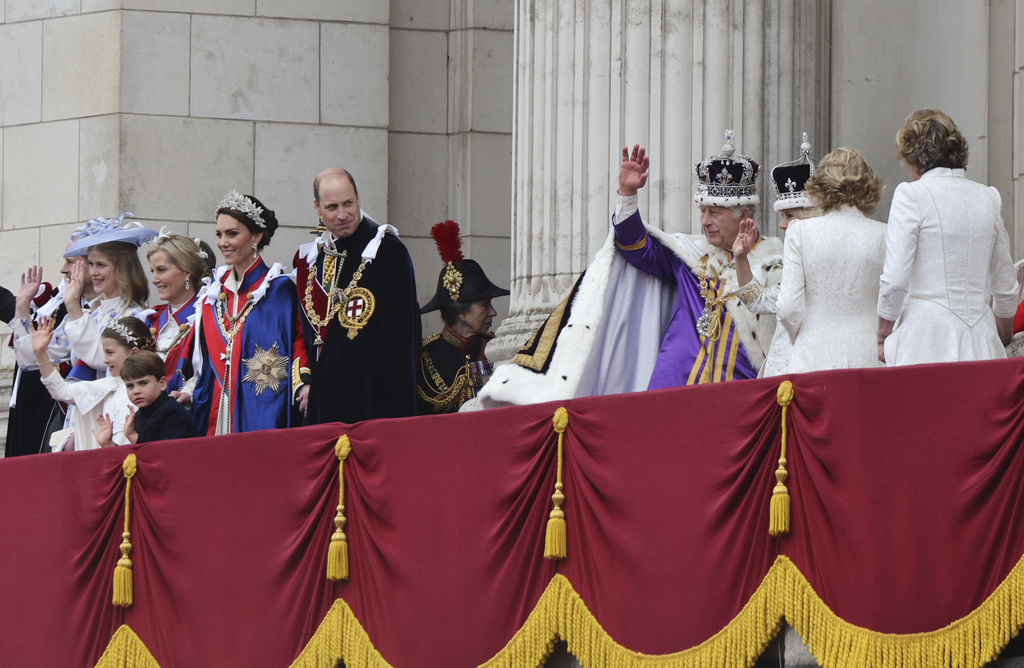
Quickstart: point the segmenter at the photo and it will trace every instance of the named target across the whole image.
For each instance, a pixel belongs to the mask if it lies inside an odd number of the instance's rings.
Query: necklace
[[[304,295],[303,305],[307,317],[316,330],[314,345],[319,346],[324,343],[320,333],[340,309],[342,304],[335,304],[334,297],[333,281],[336,273],[340,273],[347,255],[347,250],[343,250],[340,254],[325,248],[323,286],[328,299],[326,313],[322,319],[317,312],[312,297],[312,290],[316,275],[316,263],[310,264]],[[335,257],[339,258],[336,265]]]
[[[355,338],[371,317],[375,309],[375,298],[369,290],[357,287],[357,283],[362,277],[362,273],[369,261],[364,257],[355,272],[347,288],[342,292],[345,308],[337,313],[340,325],[348,330],[347,336],[351,341]]]
[[[169,344],[165,346],[157,346],[156,351],[158,354],[165,355],[179,343],[190,329],[189,325],[185,324],[181,324],[176,334]]]
[[[730,295],[723,299],[717,296],[717,291],[720,283],[713,288],[709,285],[708,274],[708,264],[709,254],[701,257],[698,279],[701,297],[705,303],[701,314],[696,323],[696,330],[698,334],[713,342],[721,336],[721,313],[727,299],[735,298],[735,295]],[[719,278],[716,272],[715,281]]]
[[[253,300],[251,294],[247,296],[245,305],[237,315],[232,316],[226,313],[226,295],[222,292],[218,297],[215,304],[217,319],[217,325],[226,342],[226,353],[221,357],[226,361],[224,366],[230,366],[231,354],[233,339],[238,332],[244,322],[245,318],[256,304],[255,300]],[[230,329],[225,329],[224,324],[225,319],[228,321]]]

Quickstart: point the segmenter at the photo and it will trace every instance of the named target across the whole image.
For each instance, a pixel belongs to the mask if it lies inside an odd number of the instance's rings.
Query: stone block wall
[[[214,241],[214,211],[229,189],[253,193],[276,212],[282,224],[265,255],[289,266],[295,250],[316,223],[311,186],[317,171],[339,165],[354,173],[364,209],[378,220],[396,225],[414,258],[421,303],[432,295],[441,263],[428,232],[432,224],[452,217],[463,225],[466,254],[481,262],[495,282],[508,285],[510,261],[513,3],[500,0],[162,0],[8,0],[0,8],[0,284],[16,290],[20,274],[28,264],[42,263],[46,280],[55,281],[68,234],[81,221],[131,210],[141,222]],[[424,318],[425,334],[441,329],[436,314]],[[508,300],[497,300],[502,317]]]

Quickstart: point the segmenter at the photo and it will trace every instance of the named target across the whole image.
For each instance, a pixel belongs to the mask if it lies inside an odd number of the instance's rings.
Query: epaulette
[[[430,336],[423,339],[421,344],[421,348],[426,348],[430,344],[436,341],[442,337],[439,333]]]

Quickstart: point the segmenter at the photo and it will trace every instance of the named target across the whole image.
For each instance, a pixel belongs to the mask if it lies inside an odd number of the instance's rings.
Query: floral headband
[[[234,210],[243,213],[259,227],[266,229],[266,225],[262,217],[263,209],[255,205],[252,200],[233,189],[224,197],[218,208],[225,208]]]
[[[116,321],[109,325],[105,328],[114,332],[132,347],[141,347],[140,341],[138,336],[130,331],[125,325],[120,322]]]

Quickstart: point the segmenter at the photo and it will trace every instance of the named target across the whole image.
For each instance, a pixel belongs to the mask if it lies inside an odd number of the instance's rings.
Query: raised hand
[[[53,334],[54,322],[52,318],[42,318],[38,325],[34,323],[30,323],[32,334],[32,348],[37,357],[41,356],[46,357],[46,351],[52,339]]]
[[[113,424],[109,414],[100,414],[97,419],[97,427],[91,430],[101,447],[108,447],[114,445],[113,438]]]
[[[84,293],[84,289],[85,281],[88,280],[86,263],[81,260],[76,260],[72,266],[65,291],[65,304],[71,320],[77,320],[83,313],[81,306],[81,298]]]
[[[758,233],[754,221],[748,217],[740,221],[739,228],[732,249],[735,258],[737,259],[746,257],[757,241],[758,237]]]
[[[135,414],[132,406],[129,404],[127,414],[125,418],[124,429],[124,433],[130,442],[137,443],[138,435],[135,428]]]
[[[27,318],[31,315],[30,306],[32,301],[38,292],[42,281],[42,266],[34,265],[25,270],[27,271],[21,275],[21,284],[16,296],[15,313],[15,318]]]
[[[646,154],[646,149],[638,144],[635,144],[631,154],[628,147],[623,147],[622,154],[622,161],[620,165],[618,194],[622,196],[635,196],[638,190],[646,185],[649,174],[649,159]]]

